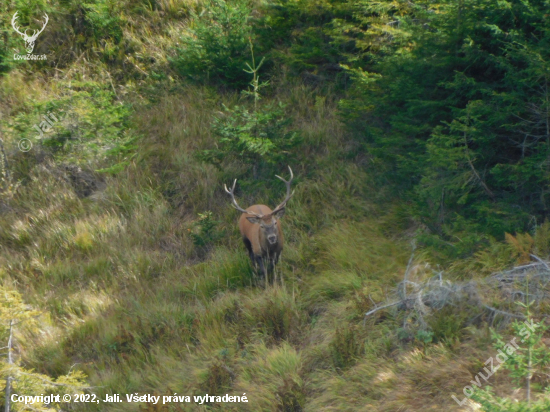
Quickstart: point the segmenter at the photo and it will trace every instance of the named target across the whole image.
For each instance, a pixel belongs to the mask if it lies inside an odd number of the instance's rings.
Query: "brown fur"
[[[284,241],[281,226],[280,219],[284,215],[286,204],[293,194],[291,191],[291,183],[294,177],[292,170],[289,165],[290,178],[288,181],[277,175],[275,176],[285,183],[286,187],[286,198],[273,210],[264,205],[253,205],[246,209],[241,208],[235,199],[234,194],[235,187],[237,180],[235,179],[230,190],[224,185],[225,191],[231,196],[233,207],[242,213],[239,222],[239,227],[243,241],[248,251],[250,258],[255,266],[260,268],[262,274],[266,275],[274,269],[274,265],[277,263],[283,248]],[[268,263],[267,268],[264,262]]]
[[[274,244],[270,244],[264,231],[259,223],[253,223],[249,221],[250,215],[244,213],[240,216],[239,223],[239,228],[245,245],[248,251],[253,264],[258,264],[264,274],[267,270],[264,266],[264,262],[268,262],[270,267],[277,263],[283,248],[284,239],[280,220],[272,215],[272,211],[268,206],[262,205],[253,205],[245,210],[251,211],[263,216],[260,218],[264,224],[270,225],[274,220],[276,226],[277,242]]]

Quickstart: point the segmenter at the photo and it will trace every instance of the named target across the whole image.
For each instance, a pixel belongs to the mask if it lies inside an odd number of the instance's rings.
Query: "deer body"
[[[287,201],[289,200],[293,193],[290,192],[290,185],[293,178],[292,170],[289,168],[292,177],[287,181],[278,176],[277,177],[285,182],[287,189],[287,194],[285,200],[272,211],[267,205],[253,205],[246,209],[242,209],[237,203],[234,197],[235,181],[231,190],[229,190],[225,187],[226,192],[230,194],[232,198],[233,207],[242,212],[239,221],[239,228],[242,238],[251,260],[254,266],[259,268],[261,273],[265,275],[273,270],[275,265],[278,261],[283,249],[284,239],[280,219],[284,214]]]
[[[261,222],[254,223],[249,220],[250,215],[246,213],[242,214],[239,220],[239,229],[251,260],[254,264],[259,266],[262,272],[265,272],[264,262],[268,262],[270,268],[276,264],[283,249],[284,239],[280,221],[271,216],[272,210],[268,207],[264,205],[254,205],[245,210],[255,212],[264,216]],[[273,224],[272,228],[268,227]]]

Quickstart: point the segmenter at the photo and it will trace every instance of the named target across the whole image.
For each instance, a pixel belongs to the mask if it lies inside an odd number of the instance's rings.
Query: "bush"
[[[68,162],[78,164],[85,164],[92,159],[100,159],[109,157],[123,161],[128,161],[127,155],[134,149],[137,135],[127,130],[132,109],[130,104],[115,103],[116,97],[110,86],[92,81],[85,82],[73,81],[69,83],[59,82],[58,88],[63,92],[62,96],[46,100],[29,103],[26,110],[20,112],[5,121],[0,120],[0,124],[8,136],[31,140],[33,146],[41,146],[51,152],[63,155]],[[49,124],[44,119],[49,119]]]
[[[194,245],[201,251],[208,250],[212,244],[224,236],[224,232],[218,229],[219,221],[214,220],[211,211],[207,211],[199,214],[199,218],[193,225],[195,230],[189,232]]]
[[[544,334],[549,328],[543,321],[535,322],[531,315],[530,308],[533,302],[525,304],[518,302],[525,310],[526,319],[523,323],[516,320],[512,324],[515,338],[506,343],[504,337],[492,329],[492,336],[495,341],[494,346],[507,358],[498,366],[509,371],[518,388],[525,385],[525,401],[514,401],[496,396],[491,387],[484,389],[474,387],[475,390],[471,398],[480,404],[483,410],[489,412],[500,412],[547,411],[550,405],[548,395],[550,391],[547,386],[542,397],[533,403],[531,398],[535,389],[541,390],[540,386],[532,379],[538,375],[544,376],[550,362],[550,353],[544,341]]]
[[[230,4],[223,0],[214,0],[206,4],[204,11],[200,14],[192,13],[192,17],[195,22],[190,30],[181,38],[182,46],[176,49],[176,57],[171,60],[181,76],[190,78],[200,82],[211,82],[228,86],[232,88],[241,88],[249,82],[243,68],[250,55],[248,42],[254,32],[250,23],[251,6],[244,0],[239,0]]]
[[[242,106],[236,106],[232,109],[225,107],[226,116],[216,118],[212,127],[214,133],[218,138],[216,148],[202,151],[199,155],[200,159],[219,167],[228,162],[236,161],[253,168],[254,177],[261,175],[263,171],[276,164],[288,164],[291,156],[290,150],[299,144],[301,140],[296,132],[289,131],[288,127],[291,120],[283,114],[284,105],[278,105],[270,105],[256,111],[250,111]]]
[[[546,188],[550,169],[546,166],[550,152],[547,129],[549,89],[541,86],[548,83],[548,48],[537,39],[548,39],[550,34],[544,15],[542,2],[511,2],[506,9],[486,0],[464,3],[444,2],[436,6],[405,6],[402,12],[396,13],[394,2],[365,3],[364,15],[377,16],[379,23],[356,28],[366,40],[376,40],[377,27],[382,27],[379,42],[386,45],[374,60],[363,59],[360,71],[355,63],[350,70],[354,83],[346,99],[341,102],[342,114],[363,146],[381,167],[379,179],[393,182],[396,192],[409,192],[413,214],[434,233],[452,243],[464,233],[474,234],[468,241],[475,247],[477,234],[485,233],[502,240],[505,232],[525,231],[535,218],[544,218],[548,213],[550,197]]]
[[[327,79],[334,79],[341,71],[339,63],[347,62],[354,52],[358,51],[354,40],[347,38],[342,39],[342,27],[350,28],[357,20],[356,16],[357,2],[349,2],[345,0],[305,0],[299,1],[275,0],[264,4],[257,30],[260,42],[273,59],[287,66],[296,73],[304,74],[304,70],[315,74],[308,79],[320,81]]]

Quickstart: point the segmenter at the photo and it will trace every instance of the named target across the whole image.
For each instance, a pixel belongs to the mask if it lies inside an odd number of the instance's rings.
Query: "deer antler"
[[[294,192],[293,190],[291,194],[291,183],[293,179],[293,174],[292,170],[289,165],[288,168],[290,172],[290,178],[288,181],[277,175],[275,176],[278,178],[284,182],[285,182],[287,190],[286,197],[283,202],[278,205],[272,212],[272,214],[274,214],[285,207],[289,199],[293,196]]]
[[[234,190],[236,185],[237,179],[235,179],[232,187],[230,191],[224,183],[224,185],[225,191],[232,196],[232,206],[240,212],[256,216],[257,217],[262,217],[262,215],[260,215],[254,212],[250,211],[248,211],[240,207],[237,203],[234,196]]]
[[[12,26],[17,33],[23,36],[25,36],[25,34],[19,31],[19,29],[15,24],[18,17],[17,15],[18,13],[17,11],[13,16],[11,23],[12,23]]]
[[[18,26],[16,26],[16,21],[18,18],[18,12],[16,12],[13,16],[11,23],[12,23],[12,26],[16,32],[27,39],[31,40],[36,40],[36,39],[40,33],[42,33],[46,26],[49,20],[47,13],[44,14],[45,20],[42,29],[37,32],[37,30],[33,30],[33,34],[32,36],[28,36],[24,33],[20,31]]]

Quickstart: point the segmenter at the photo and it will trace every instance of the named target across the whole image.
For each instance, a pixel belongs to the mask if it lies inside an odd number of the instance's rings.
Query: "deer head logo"
[[[45,13],[44,18],[45,16],[45,21],[41,30],[33,30],[33,34],[31,36],[27,35],[28,28],[25,32],[21,32],[16,24],[17,17],[18,11],[13,16],[11,23],[15,31],[22,36],[25,42],[25,47],[28,54],[32,53],[35,45],[35,42],[38,36],[45,28],[47,24],[49,19],[47,14]]]

